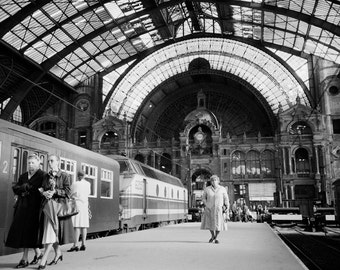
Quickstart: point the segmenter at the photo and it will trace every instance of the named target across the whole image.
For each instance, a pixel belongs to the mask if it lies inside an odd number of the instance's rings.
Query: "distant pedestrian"
[[[14,192],[17,196],[17,201],[15,207],[13,219],[6,241],[6,246],[14,248],[23,248],[23,255],[19,263],[15,268],[23,268],[28,266],[28,254],[29,248],[33,248],[35,252],[34,258],[29,264],[36,264],[42,258],[42,254],[39,248],[41,245],[38,240],[39,227],[41,222],[39,212],[40,214],[40,207],[42,199],[38,189],[42,184],[44,178],[47,178],[47,174],[39,168],[40,166],[40,158],[35,154],[33,155],[29,155],[27,160],[28,164],[28,172],[23,173],[19,178],[17,183],[14,184],[13,189]]]
[[[210,178],[211,186],[206,187],[203,194],[203,202],[205,206],[205,209],[203,213],[202,221],[201,225],[201,229],[205,230],[209,230],[211,234],[211,239],[210,237],[209,243],[219,243],[217,237],[221,231],[226,230],[227,228],[223,214],[223,211],[229,213],[229,199],[227,191],[225,187],[219,185],[220,181],[219,177],[216,175],[212,175]]]
[[[234,201],[231,207],[232,215],[232,221],[234,221],[234,223],[237,219],[237,206],[236,201]]]
[[[78,181],[74,182],[71,187],[71,196],[75,201],[76,204],[79,211],[78,215],[73,216],[72,219],[74,230],[74,243],[72,247],[67,252],[79,251],[77,250],[85,251],[86,247],[85,243],[87,235],[87,229],[89,226],[89,207],[88,198],[91,192],[91,186],[89,182],[84,179],[85,174],[81,171],[77,173]],[[79,249],[77,244],[79,240],[80,232],[82,236],[82,244]]]
[[[245,204],[243,204],[242,217],[242,222],[248,222],[250,213],[248,206]]]

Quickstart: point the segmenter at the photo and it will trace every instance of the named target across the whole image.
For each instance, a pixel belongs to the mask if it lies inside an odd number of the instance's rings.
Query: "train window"
[[[98,167],[87,164],[82,163],[82,169],[85,174],[85,178],[91,185],[91,190],[90,197],[97,197],[97,168]]]
[[[70,176],[71,184],[75,181],[76,177],[76,162],[77,161],[68,159],[61,157],[60,158],[60,169],[65,172],[69,174]]]
[[[28,159],[27,161],[28,155],[28,151],[24,150],[26,151],[23,151],[22,158],[22,164],[21,162],[22,166],[22,169],[20,173],[26,172],[27,170],[27,163]]]
[[[177,199],[179,199],[179,190],[177,190]]]
[[[46,158],[44,155],[40,155],[40,168],[41,170],[45,170]]]
[[[171,198],[175,197],[174,196],[174,192],[172,188],[171,193]]]
[[[14,148],[13,155],[12,169],[13,177],[14,182],[17,182],[18,181],[19,169],[19,157],[20,149],[16,148]]]
[[[156,188],[156,195],[159,196],[159,185],[157,183]]]
[[[101,170],[101,198],[105,198],[112,199],[113,197],[113,171],[102,169]]]
[[[164,196],[166,199],[167,195],[167,188],[165,186],[164,191]]]

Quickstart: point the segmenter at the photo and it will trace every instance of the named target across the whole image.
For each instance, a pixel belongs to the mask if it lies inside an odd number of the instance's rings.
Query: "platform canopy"
[[[103,78],[104,102],[120,112],[125,112],[132,118],[135,110],[151,88],[146,89],[136,96],[135,100],[129,100],[137,93],[138,87],[129,89],[123,87],[125,75],[145,65],[152,53],[166,56],[170,52],[177,51],[176,58],[168,59],[161,64],[162,68],[170,70],[164,78],[181,72],[190,59],[196,56],[202,57],[210,61],[213,69],[222,70],[221,64],[227,64],[225,71],[233,71],[258,89],[275,112],[281,102],[283,106],[289,106],[289,102],[297,95],[301,96],[304,103],[309,105],[313,102],[309,94],[308,59],[313,55],[340,64],[340,1],[334,0],[217,0],[213,1],[147,0],[100,0],[52,0],[2,0],[0,7],[0,46],[15,52],[16,57],[21,57],[21,62],[18,67],[0,53],[0,78],[3,82],[0,86],[0,103],[12,96],[10,91],[16,80],[28,77],[33,85],[40,84],[42,76],[49,74],[65,84],[71,89],[98,74]],[[283,75],[279,78],[268,73],[271,66],[277,67]],[[264,81],[255,81],[250,78],[258,73]],[[30,77],[32,63],[38,71]],[[125,100],[122,105],[116,106],[117,101]],[[206,48],[201,42],[208,39]],[[153,81],[150,87],[158,83]]]

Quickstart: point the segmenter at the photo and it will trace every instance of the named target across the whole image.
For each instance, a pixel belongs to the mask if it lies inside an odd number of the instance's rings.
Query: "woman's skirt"
[[[42,244],[48,244],[57,242],[58,240],[56,233],[49,217],[45,215],[44,218],[44,231],[43,235]]]

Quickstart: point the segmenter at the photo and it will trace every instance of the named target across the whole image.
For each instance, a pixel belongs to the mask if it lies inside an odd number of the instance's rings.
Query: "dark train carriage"
[[[91,183],[91,194],[89,200],[92,216],[90,223],[89,233],[119,229],[119,164],[115,160],[65,142],[8,122],[0,120],[0,229],[0,255],[16,252],[15,250],[4,247],[4,241],[12,220],[14,200],[14,195],[12,189],[12,183],[18,180],[19,175],[27,170],[27,158],[31,152],[40,155],[42,169],[47,171],[47,158],[48,154],[55,154],[61,157],[61,169],[69,174],[74,182],[78,170],[84,170],[86,180]]]

